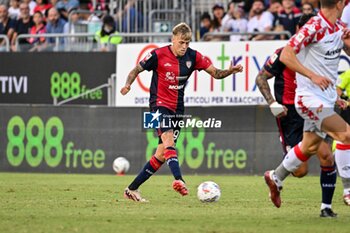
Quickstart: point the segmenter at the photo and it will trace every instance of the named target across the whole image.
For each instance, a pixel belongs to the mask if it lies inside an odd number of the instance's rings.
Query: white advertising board
[[[266,103],[255,83],[255,79],[257,74],[271,54],[278,48],[286,45],[286,41],[265,41],[261,42],[192,42],[189,47],[198,51],[209,58],[215,67],[222,69],[228,68],[231,61],[235,64],[241,64],[244,68],[243,72],[238,74],[232,75],[222,80],[216,80],[204,71],[199,72],[197,71],[193,72],[187,83],[185,91],[185,106],[203,106],[248,105],[258,105]],[[118,46],[117,55],[117,84],[116,103],[118,107],[147,107],[149,98],[149,89],[152,73],[147,71],[142,72],[132,85],[131,90],[126,96],[122,96],[119,91],[124,85],[129,73],[135,66],[140,61],[151,51],[156,48],[167,45],[168,44],[122,44]],[[342,55],[339,70],[343,71],[350,68],[350,58]],[[273,86],[270,85],[272,90]]]

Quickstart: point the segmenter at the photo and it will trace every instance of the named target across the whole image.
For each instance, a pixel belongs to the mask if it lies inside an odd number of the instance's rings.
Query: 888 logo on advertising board
[[[34,167],[39,166],[43,159],[45,160],[47,165],[51,167],[56,167],[61,161],[63,152],[62,141],[64,133],[64,129],[62,121],[56,117],[51,117],[45,124],[40,117],[36,116],[30,118],[26,124],[20,116],[13,116],[10,120],[7,126],[7,137],[8,141],[6,151],[8,162],[15,167],[20,166],[25,158],[29,166]]]
[[[50,84],[51,86],[50,91],[52,98],[61,99],[65,100],[66,99],[77,96],[82,94],[82,99],[84,100],[88,99],[93,100],[102,100],[103,96],[103,93],[101,89],[85,94],[89,89],[86,85],[82,83],[82,78],[78,72],[71,72],[73,73],[65,72],[60,73],[58,72],[53,72],[50,79]]]
[[[5,150],[7,163],[13,168],[18,168],[29,171],[39,167],[42,168],[54,169],[51,171],[83,171],[87,169],[100,169],[104,168],[105,157],[105,152],[101,149],[92,150],[85,148],[78,148],[82,143],[79,136],[74,135],[76,140],[65,140],[66,134],[64,124],[60,117],[54,116],[48,117],[46,120],[39,116],[32,116],[26,121],[22,116],[16,115],[10,118],[6,127],[6,148]],[[70,134],[68,138],[73,137]]]
[[[210,137],[204,128],[186,128],[181,130],[181,133],[175,129],[174,134],[174,139],[177,138],[176,147],[179,164],[195,172],[217,172],[226,173],[229,171],[242,171],[246,169],[249,161],[248,155],[246,150],[242,148],[236,148],[234,149],[230,148],[218,146],[218,137]],[[159,139],[154,130],[147,130],[146,135],[147,142],[146,153],[146,161],[148,161],[155,152],[158,145]]]

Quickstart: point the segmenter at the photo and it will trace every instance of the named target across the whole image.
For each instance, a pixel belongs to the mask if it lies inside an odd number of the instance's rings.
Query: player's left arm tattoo
[[[140,72],[144,71],[144,70],[140,64],[137,64],[134,69],[132,69],[128,75],[127,82],[126,80],[126,85],[132,86],[131,85],[134,81]]]
[[[232,63],[229,68],[224,70],[218,69],[212,65],[208,67],[205,71],[210,74],[213,78],[218,79],[222,79],[230,75],[235,73],[242,72],[243,68],[241,65],[232,66]]]
[[[256,83],[260,91],[269,105],[276,101],[275,100],[271,93],[271,91],[267,80],[273,77],[273,75],[268,72],[263,68],[262,68],[256,78]]]
[[[229,70],[225,69],[227,70],[215,69],[215,71],[213,77],[216,79],[222,79],[232,74],[233,74],[233,72]]]

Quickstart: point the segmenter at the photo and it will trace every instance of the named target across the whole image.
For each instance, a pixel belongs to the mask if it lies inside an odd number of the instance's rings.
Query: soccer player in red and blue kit
[[[232,62],[228,69],[222,70],[215,68],[207,58],[198,52],[188,47],[192,36],[192,32],[189,26],[185,23],[180,23],[173,28],[172,44],[167,46],[156,49],[146,56],[129,74],[125,85],[120,91],[122,95],[126,95],[131,89],[131,85],[140,72],[145,70],[153,72],[150,88],[150,111],[154,113],[160,113],[163,115],[169,115],[178,116],[184,114],[184,91],[186,83],[192,72],[196,70],[204,70],[209,74],[216,79],[222,79],[232,74],[244,71],[241,65],[232,66]],[[176,150],[174,146],[179,135],[180,128],[164,127],[161,126],[157,131],[159,138],[159,144],[155,153],[128,187],[124,190],[124,196],[130,200],[142,202],[146,201],[140,194],[138,190],[139,186],[152,176],[162,165],[166,161],[175,179],[172,185],[174,190],[184,196],[188,194],[188,190],[182,177]]]

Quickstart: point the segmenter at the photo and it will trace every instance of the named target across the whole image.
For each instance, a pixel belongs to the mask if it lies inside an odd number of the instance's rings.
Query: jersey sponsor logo
[[[169,89],[175,90],[179,90],[184,88],[184,84],[180,85],[169,85],[168,88]]]
[[[176,76],[174,72],[166,72],[166,75],[165,80],[170,82],[175,83],[176,81]]]
[[[170,67],[173,66],[169,63],[166,63],[165,62],[164,67]]]
[[[339,47],[338,49],[332,50],[327,51],[325,55],[328,56],[332,56],[338,54],[340,54],[341,50]]]

